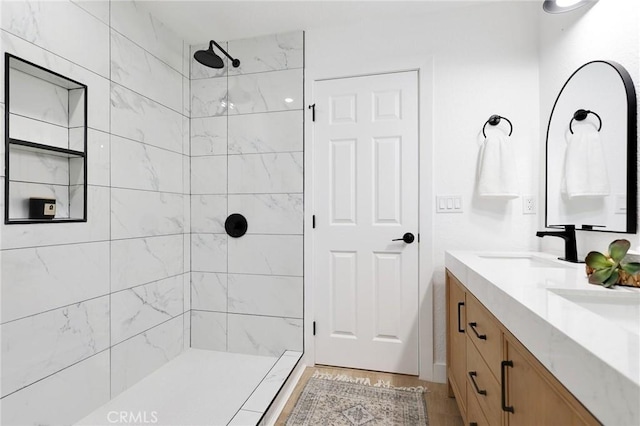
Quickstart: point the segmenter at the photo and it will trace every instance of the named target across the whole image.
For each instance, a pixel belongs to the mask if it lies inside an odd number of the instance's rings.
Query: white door
[[[316,121],[314,131],[314,211],[316,222],[314,233],[315,283],[316,363],[406,374],[418,374],[418,160],[418,105],[417,71],[320,81],[315,84]],[[402,238],[405,233],[412,233],[416,238],[412,244],[392,240]]]

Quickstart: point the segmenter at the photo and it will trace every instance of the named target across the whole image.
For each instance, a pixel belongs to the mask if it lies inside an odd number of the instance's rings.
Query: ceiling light
[[[283,100],[287,103],[292,103],[293,101],[293,99],[291,98],[286,98]]]
[[[545,0],[543,4],[543,8],[546,12],[551,13],[561,13],[571,11],[577,9],[590,3],[594,3],[598,0]]]

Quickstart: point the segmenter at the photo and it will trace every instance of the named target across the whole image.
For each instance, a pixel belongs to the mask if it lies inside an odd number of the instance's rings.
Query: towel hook
[[[599,115],[593,111],[589,110],[579,109],[574,113],[573,117],[570,122],[570,126],[569,126],[571,134],[573,134],[572,125],[573,120],[579,121],[583,121],[587,118],[588,114],[592,114],[596,116],[598,118],[599,124],[598,131],[599,133],[602,127],[602,121]]]
[[[505,120],[509,123],[510,127],[509,136],[511,136],[513,129],[512,122],[511,124],[510,120],[505,117],[504,117],[497,115],[492,115],[485,123],[482,130],[483,135],[486,139],[485,128],[487,124],[489,124],[493,126],[497,126],[503,118]]]

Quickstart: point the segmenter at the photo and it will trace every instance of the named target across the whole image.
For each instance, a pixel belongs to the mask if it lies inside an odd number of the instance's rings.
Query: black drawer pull
[[[479,334],[476,329],[477,323],[475,322],[470,322],[469,325],[475,334],[477,338],[484,340],[487,340],[487,336],[483,334]]]
[[[511,406],[506,406],[506,390],[505,367],[513,367],[513,361],[502,361],[501,364],[501,404],[503,411],[514,413],[514,408]]]
[[[471,422],[470,421],[469,426],[478,426],[478,423],[476,422]]]
[[[487,394],[486,390],[483,390],[479,389],[474,377],[477,376],[477,372],[473,371],[469,371],[468,374],[477,393],[482,395],[486,395]]]
[[[463,302],[458,302],[457,306],[458,324],[458,332],[463,333],[465,332],[465,330],[461,328],[461,307],[465,305],[465,303]]]

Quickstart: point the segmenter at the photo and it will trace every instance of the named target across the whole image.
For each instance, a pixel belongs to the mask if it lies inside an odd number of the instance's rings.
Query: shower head
[[[219,69],[224,67],[224,63],[221,57],[216,54],[213,50],[213,44],[228,57],[232,61],[232,65],[236,68],[240,66],[240,61],[231,57],[220,45],[211,39],[208,50],[201,50],[197,51],[194,55],[194,59],[203,65],[208,67],[213,68]]]

